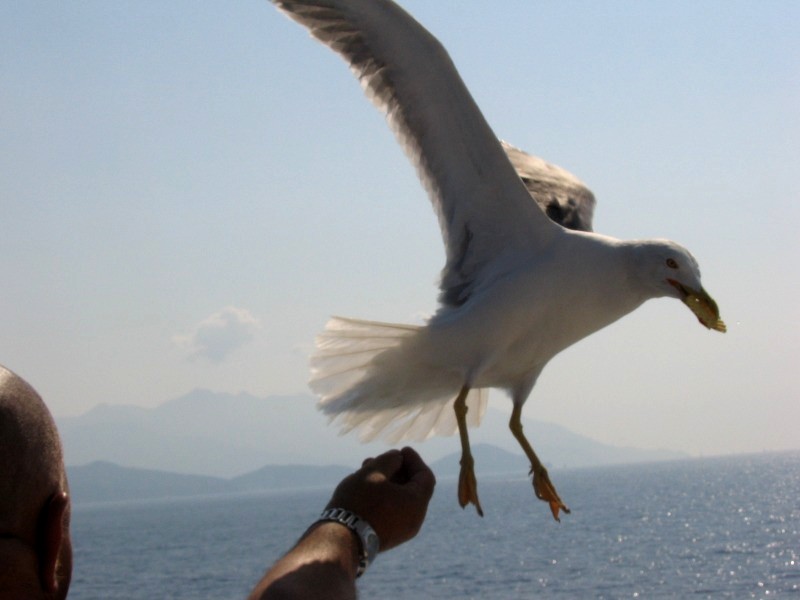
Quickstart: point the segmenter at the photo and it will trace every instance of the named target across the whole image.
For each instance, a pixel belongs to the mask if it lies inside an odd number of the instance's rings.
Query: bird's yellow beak
[[[723,333],[727,330],[725,324],[719,316],[719,310],[717,304],[711,297],[702,287],[698,290],[688,287],[673,279],[668,279],[668,282],[680,292],[681,299],[695,315],[700,323],[707,328],[715,330]]]

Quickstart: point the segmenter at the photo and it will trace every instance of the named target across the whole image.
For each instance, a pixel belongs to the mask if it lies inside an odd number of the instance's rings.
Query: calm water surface
[[[457,506],[454,481],[439,481],[424,528],[414,541],[380,556],[359,584],[361,598],[411,599],[428,598],[769,598],[800,597],[800,453],[710,459],[551,473],[572,510],[560,523],[553,522],[545,505],[535,500],[528,479],[482,479],[479,483],[485,518]],[[266,567],[290,547],[325,504],[332,490],[77,506],[72,517],[76,567],[69,599],[243,599]]]

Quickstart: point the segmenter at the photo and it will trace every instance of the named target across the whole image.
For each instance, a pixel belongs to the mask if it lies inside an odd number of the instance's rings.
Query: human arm
[[[387,452],[373,459],[366,459],[359,470],[341,481],[326,508],[340,508],[351,511],[369,523],[378,535],[380,542],[380,551],[385,551],[413,538],[421,528],[435,484],[434,475],[412,448],[404,448]],[[361,548],[357,536],[346,527],[334,522],[317,522],[309,528],[294,547],[271,567],[251,593],[250,600],[291,598],[348,599],[356,597],[355,582]]]

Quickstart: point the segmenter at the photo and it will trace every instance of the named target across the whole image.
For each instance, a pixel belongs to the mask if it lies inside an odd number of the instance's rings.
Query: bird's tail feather
[[[359,429],[361,441],[368,441],[381,437],[392,443],[407,439],[423,440],[435,435],[452,435],[457,427],[452,405],[463,381],[456,375],[443,378],[441,370],[427,364],[417,342],[426,331],[418,326],[392,324],[336,317],[331,319],[317,339],[317,350],[311,357],[311,388],[320,398],[318,407],[341,425],[343,434]],[[478,426],[486,408],[487,396],[485,390],[473,389],[467,397],[468,412],[467,417],[469,426]]]

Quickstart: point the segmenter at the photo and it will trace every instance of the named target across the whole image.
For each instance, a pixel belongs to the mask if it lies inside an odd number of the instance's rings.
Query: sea
[[[545,504],[535,499],[527,477],[479,477],[479,490],[485,516],[481,519],[470,506],[463,510],[457,505],[455,480],[439,481],[421,533],[409,543],[380,555],[358,583],[359,597],[384,599],[663,598],[800,598],[800,452],[683,460],[626,466],[565,470],[551,469],[551,476],[572,513],[555,522]],[[77,505],[73,511],[74,574],[69,600],[158,599],[244,599],[266,568],[287,550],[326,504],[332,489],[308,489],[287,492]]]

